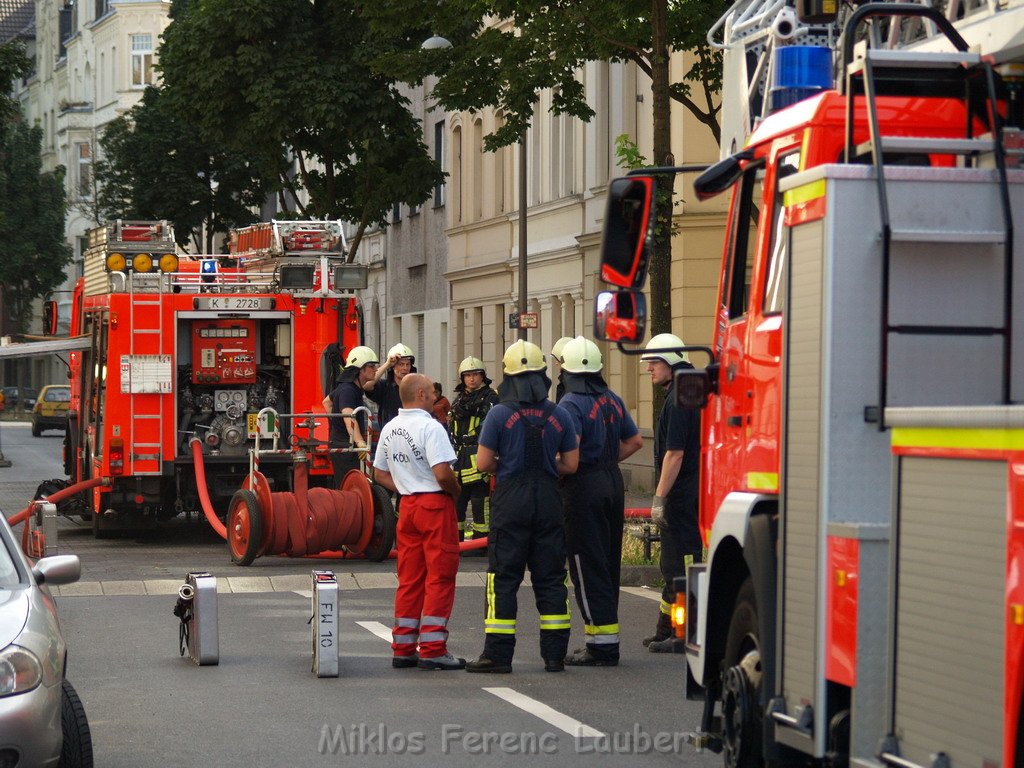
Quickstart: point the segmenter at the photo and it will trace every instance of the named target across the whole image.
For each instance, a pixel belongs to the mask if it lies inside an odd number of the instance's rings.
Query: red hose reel
[[[232,562],[245,567],[262,555],[303,556],[344,549],[377,562],[387,558],[394,544],[396,519],[390,498],[383,487],[372,485],[360,470],[351,470],[344,476],[340,490],[308,486],[308,465],[303,462],[295,464],[293,492],[272,492],[266,477],[258,471],[253,471],[230,501],[227,516],[227,539]]]

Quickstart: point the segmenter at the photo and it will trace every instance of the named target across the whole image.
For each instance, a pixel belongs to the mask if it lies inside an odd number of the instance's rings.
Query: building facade
[[[443,385],[446,393],[450,390],[449,284],[444,274],[447,254],[446,221],[446,184],[436,186],[430,198],[418,207],[395,203],[386,226],[375,228],[364,235],[358,260],[370,264],[370,286],[363,296],[365,343],[375,349],[382,358],[393,345],[401,342],[415,350],[417,369]],[[423,86],[402,86],[401,91],[409,100],[409,110],[422,122],[422,140],[429,153],[444,167],[446,163],[446,122],[443,110],[433,108],[428,97],[433,84],[429,79]]]
[[[65,231],[75,259],[66,270],[67,281],[55,295],[59,312],[58,333],[68,333],[72,292],[75,281],[82,275],[82,255],[87,230],[101,223],[97,208],[93,166],[101,134],[107,124],[136,105],[146,87],[157,82],[154,66],[161,33],[169,23],[170,2],[155,0],[78,0],[74,2],[34,1],[34,23],[25,36],[36,70],[15,89],[25,120],[42,128],[42,164],[45,172],[63,165],[69,209]],[[64,367],[57,361],[42,359],[5,362],[4,383],[37,386],[63,380]]]

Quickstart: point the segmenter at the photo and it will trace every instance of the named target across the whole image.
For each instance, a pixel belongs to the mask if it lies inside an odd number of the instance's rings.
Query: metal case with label
[[[312,573],[312,621],[313,671],[317,677],[339,677],[338,618],[338,585],[334,572],[315,570]]]

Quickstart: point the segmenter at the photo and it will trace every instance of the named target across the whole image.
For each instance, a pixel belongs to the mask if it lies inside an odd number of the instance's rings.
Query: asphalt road
[[[694,752],[683,736],[697,726],[702,705],[683,699],[684,657],[649,654],[640,644],[656,620],[656,591],[637,589],[621,595],[622,661],[617,669],[568,669],[562,674],[544,673],[537,645],[537,615],[528,586],[520,594],[520,642],[511,676],[391,669],[388,641],[395,581],[393,563],[262,558],[246,569],[231,565],[223,542],[204,523],[179,521],[162,531],[137,538],[94,540],[88,523],[61,522],[60,551],[80,555],[84,567],[81,582],[54,590],[70,652],[68,674],[84,702],[91,725],[97,766],[135,768],[178,766],[484,766],[537,761],[537,765],[681,765],[701,768],[719,765],[720,757]],[[178,654],[178,620],[171,614],[176,590],[190,570],[208,570],[218,577],[219,666],[198,667]],[[24,506],[41,480],[61,476],[59,435],[32,438],[27,425],[0,424],[0,447],[13,466],[0,469],[0,507],[9,516]],[[333,569],[339,578],[340,677],[320,680],[311,673],[310,569]],[[483,647],[484,558],[462,558],[449,646],[455,654],[474,658]],[[574,605],[573,648],[582,643],[582,625]]]

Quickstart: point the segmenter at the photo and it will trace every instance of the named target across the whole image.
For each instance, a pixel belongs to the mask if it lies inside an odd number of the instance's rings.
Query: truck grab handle
[[[848,65],[852,62],[854,46],[856,42],[855,35],[858,25],[867,18],[885,16],[915,16],[924,17],[935,24],[958,50],[963,52],[968,50],[969,46],[952,24],[936,8],[910,3],[869,3],[859,7],[850,17],[843,34],[843,56],[841,72],[845,75]]]

